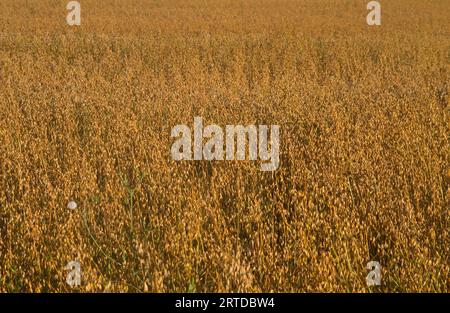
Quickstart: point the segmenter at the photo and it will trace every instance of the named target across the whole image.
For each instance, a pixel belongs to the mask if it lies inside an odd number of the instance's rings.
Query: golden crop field
[[[368,26],[366,0],[81,0],[81,26],[68,26],[66,0],[1,0],[0,5],[0,292],[427,292],[449,292],[450,125],[449,96],[450,68],[450,13],[448,0],[382,0],[382,26]],[[171,128],[181,123],[192,127],[195,116],[203,117],[204,124],[280,125],[280,165],[276,171],[260,171],[260,161],[174,161],[171,156]],[[81,286],[72,287],[66,283],[66,265],[75,259],[81,266]],[[369,261],[378,261],[381,267],[381,286],[366,285]]]

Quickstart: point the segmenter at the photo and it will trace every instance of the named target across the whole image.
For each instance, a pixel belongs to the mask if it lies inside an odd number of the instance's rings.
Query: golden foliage
[[[294,292],[305,291],[449,291],[449,87],[450,19],[447,0],[403,0],[382,2],[382,26],[370,27],[365,23],[366,3],[354,0],[255,0],[81,1],[81,27],[69,27],[65,21],[65,1],[35,0],[1,0],[0,13],[0,291],[200,291]],[[170,156],[170,128],[177,124],[192,124],[193,116],[202,116],[206,124],[276,124],[281,126],[281,166],[277,172],[260,172],[258,162],[173,162]],[[65,283],[65,265],[72,260],[79,260],[82,268],[82,287],[72,289]],[[377,289],[366,287],[366,264],[373,259],[382,263],[382,286]],[[66,209],[72,199],[78,204],[75,210]]]

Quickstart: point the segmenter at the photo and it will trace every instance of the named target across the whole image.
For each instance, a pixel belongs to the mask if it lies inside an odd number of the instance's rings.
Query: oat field
[[[448,0],[382,0],[382,26],[367,26],[367,0],[81,0],[81,26],[67,26],[67,1],[35,0],[0,0],[0,292],[449,292],[450,124],[449,98],[450,76],[450,4]],[[280,165],[277,171],[261,172],[257,161],[172,161],[170,128],[178,124],[192,125],[194,116],[202,116],[206,124],[280,124]],[[67,285],[65,265],[74,259],[81,263],[81,287]],[[381,263],[382,286],[367,287],[368,261]],[[70,201],[76,202],[76,208],[67,208]]]

